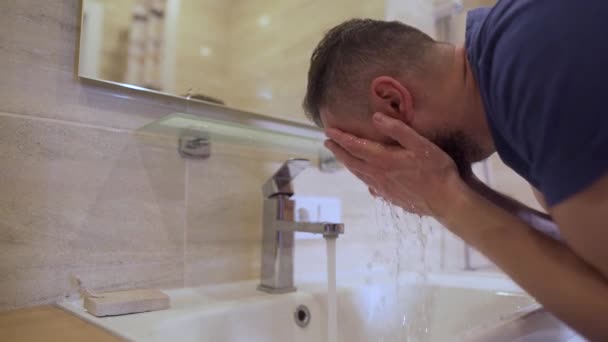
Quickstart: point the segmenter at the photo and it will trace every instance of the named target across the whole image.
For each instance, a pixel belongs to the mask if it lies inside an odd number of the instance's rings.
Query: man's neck
[[[488,122],[487,116],[479,88],[473,71],[467,57],[466,51],[464,47],[458,47],[457,52],[463,60],[464,68],[464,89],[465,93],[464,100],[464,109],[471,120],[468,120],[469,124],[469,130],[471,135],[478,143],[485,157],[488,157],[496,151],[490,128]]]

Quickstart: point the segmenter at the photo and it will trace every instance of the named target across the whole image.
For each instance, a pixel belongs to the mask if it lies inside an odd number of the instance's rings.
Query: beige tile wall
[[[30,0],[8,0],[0,3],[0,173],[0,310],[51,302],[76,292],[70,281],[71,275],[79,275],[92,289],[101,290],[137,287],[168,287],[203,284],[255,278],[259,269],[259,251],[261,203],[260,184],[289,156],[284,152],[218,143],[210,160],[201,162],[180,160],[175,150],[175,142],[132,134],[133,130],[174,111],[191,112],[242,121],[235,112],[202,105],[190,105],[181,100],[161,98],[126,90],[118,90],[80,81],[74,77],[79,17],[79,0],[57,0],[45,2]],[[389,268],[394,272],[418,267],[420,262],[414,220],[408,223],[401,234],[388,224],[391,215],[367,195],[365,187],[345,171],[328,175],[311,168],[296,181],[296,191],[302,195],[322,195],[342,198],[347,234],[339,240],[339,259],[341,272],[370,272],[376,268]],[[427,240],[427,264],[433,268],[458,269],[462,267],[462,242],[435,227]],[[298,241],[296,269],[302,273],[324,270],[323,244],[321,240]]]
[[[79,0],[39,1],[8,0],[0,4],[0,148],[0,310],[55,301],[75,292],[69,276],[78,275],[94,289],[110,289],[147,286],[182,286],[184,281],[185,191],[185,163],[175,154],[175,146],[159,141],[143,141],[130,131],[176,110],[185,111],[188,106],[183,102],[109,89],[81,82],[74,77],[79,21]]]
[[[183,274],[182,266],[184,221],[184,164],[174,151],[159,143],[138,141],[133,135],[101,128],[88,128],[66,122],[52,122],[29,117],[0,113],[0,190],[0,262],[3,269],[10,270],[15,283],[2,290],[2,297],[7,299],[3,307],[20,306],[51,301],[73,292],[69,276],[78,275],[86,282],[100,289],[139,286],[176,286],[182,284]]]
[[[261,185],[269,177],[272,167],[281,155],[274,155],[238,146],[224,146],[219,149],[215,145],[214,153],[208,161],[189,161],[189,182],[187,192],[187,211],[188,233],[186,247],[185,281],[187,285],[194,285],[206,282],[220,282],[228,280],[252,279],[257,276],[259,268],[259,245],[261,237],[260,223],[262,219]],[[213,194],[203,189],[215,190]]]

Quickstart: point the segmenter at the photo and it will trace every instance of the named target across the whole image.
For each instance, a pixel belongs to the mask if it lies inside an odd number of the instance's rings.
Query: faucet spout
[[[337,238],[339,235],[344,233],[344,224],[340,223],[316,222],[298,222],[290,221],[280,220],[276,222],[276,227],[278,231],[295,232],[302,232],[318,234],[322,234],[326,238]]]

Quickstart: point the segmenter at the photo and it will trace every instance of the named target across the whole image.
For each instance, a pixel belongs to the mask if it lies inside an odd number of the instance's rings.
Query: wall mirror
[[[310,55],[325,31],[344,20],[355,17],[382,19],[400,19],[417,26],[436,37],[449,34],[449,19],[461,6],[458,1],[449,0],[177,0],[83,0],[81,37],[79,59],[79,76],[129,87],[218,104],[239,110],[300,122],[306,122],[301,106],[305,88]]]

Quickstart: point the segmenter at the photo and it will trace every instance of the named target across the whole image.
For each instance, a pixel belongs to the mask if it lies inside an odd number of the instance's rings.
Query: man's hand
[[[400,146],[388,146],[356,137],[336,129],[327,129],[327,135],[330,139],[325,144],[348,169],[369,186],[372,195],[381,197],[407,211],[422,215],[427,215],[439,218],[447,214],[450,196],[456,191],[460,191],[466,186],[460,177],[456,166],[452,159],[437,146],[417,133],[404,123],[381,113],[376,113],[372,119],[378,131],[397,142]]]

